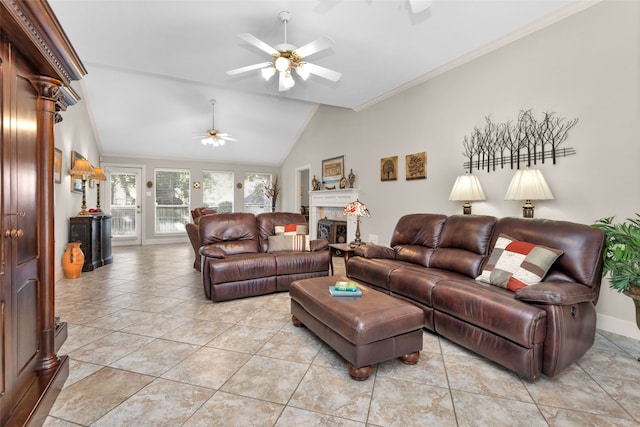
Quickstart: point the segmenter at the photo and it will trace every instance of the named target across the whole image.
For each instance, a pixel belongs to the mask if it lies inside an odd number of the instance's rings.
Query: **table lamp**
[[[534,207],[531,200],[536,200],[555,199],[545,179],[540,170],[526,168],[517,170],[511,181],[505,196],[505,200],[525,200],[523,207],[523,218],[534,218]]]
[[[76,215],[81,216],[85,216],[89,215],[86,204],[86,181],[93,176],[93,168],[89,162],[85,159],[79,159],[75,161],[75,163],[70,171],[70,175],[74,177],[80,177],[82,181],[82,202],[81,211]]]
[[[349,203],[344,209],[343,214],[350,216],[355,216],[357,225],[356,227],[355,240],[349,244],[352,246],[360,246],[365,244],[361,239],[360,229],[359,226],[360,222],[360,218],[364,216],[370,217],[369,211],[365,204],[357,200]]]
[[[449,200],[454,201],[464,201],[463,208],[463,214],[471,214],[472,206],[470,202],[475,201],[485,200],[486,198],[481,185],[477,177],[477,176],[468,173],[457,177],[451,192],[449,196]]]
[[[95,167],[93,170],[93,178],[96,182],[97,190],[97,194],[96,207],[95,211],[98,212],[102,212],[100,204],[100,182],[102,181],[106,181],[106,176],[104,173],[103,169],[100,167]]]

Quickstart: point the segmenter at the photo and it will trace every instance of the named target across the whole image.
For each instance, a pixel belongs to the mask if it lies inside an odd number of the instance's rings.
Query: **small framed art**
[[[344,175],[344,156],[340,156],[338,157],[331,158],[322,161],[322,183],[330,183],[339,182]]]
[[[62,152],[59,148],[54,148],[54,182],[57,184],[61,183],[62,179]]]
[[[406,171],[406,180],[426,179],[426,160],[427,162],[426,152],[421,152],[419,153],[406,155],[405,161]]]
[[[380,177],[381,181],[390,181],[397,180],[398,172],[398,156],[391,156],[393,157],[380,158]]]

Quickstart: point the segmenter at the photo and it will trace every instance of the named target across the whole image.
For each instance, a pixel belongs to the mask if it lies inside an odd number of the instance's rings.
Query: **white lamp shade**
[[[512,179],[505,196],[505,200],[540,200],[553,199],[554,197],[545,179],[540,170],[527,168],[525,169],[517,170]]]
[[[485,200],[486,198],[481,185],[476,175],[466,174],[457,177],[449,197],[449,200],[454,201],[472,201]]]

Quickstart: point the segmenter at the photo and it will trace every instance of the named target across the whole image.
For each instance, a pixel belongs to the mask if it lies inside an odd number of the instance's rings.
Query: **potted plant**
[[[636,308],[636,323],[640,329],[640,214],[636,213],[636,218],[629,218],[624,222],[615,224],[612,217],[599,219],[593,226],[602,229],[605,235],[605,248],[603,268],[603,274],[609,274],[610,287],[632,298]]]

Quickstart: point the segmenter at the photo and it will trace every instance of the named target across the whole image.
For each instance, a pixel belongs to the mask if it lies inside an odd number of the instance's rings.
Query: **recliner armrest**
[[[222,249],[218,247],[214,246],[203,246],[199,249],[199,253],[203,256],[211,258],[226,258],[227,256],[226,252]]]
[[[368,243],[366,245],[360,246],[355,248],[354,254],[357,256],[361,256],[365,258],[376,258],[391,259],[395,259],[395,250],[389,247]]]
[[[595,292],[587,286],[578,283],[563,281],[550,281],[524,287],[516,291],[515,297],[519,300],[528,302],[551,305],[569,305],[587,302],[594,302],[596,298]]]
[[[313,239],[315,240],[310,240],[309,243],[310,251],[317,251],[324,250],[328,248],[329,242],[325,239]]]

